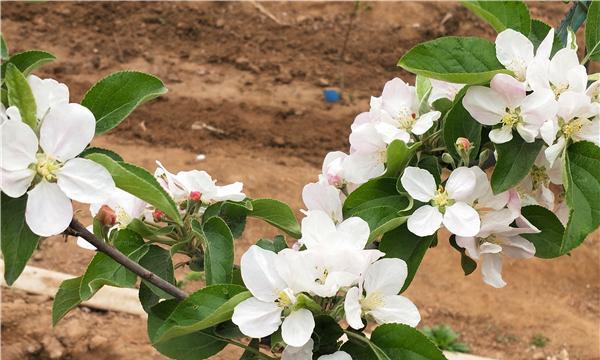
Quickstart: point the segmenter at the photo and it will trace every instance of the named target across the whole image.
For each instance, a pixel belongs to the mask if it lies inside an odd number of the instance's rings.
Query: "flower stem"
[[[102,240],[97,238],[94,234],[90,232],[77,220],[73,218],[69,226],[70,231],[69,234],[81,237],[96,247],[98,251],[101,251],[126,268],[147,281],[176,298],[181,300],[185,299],[188,295],[174,285],[164,280],[154,273],[148,270],[132,260],[118,250]]]

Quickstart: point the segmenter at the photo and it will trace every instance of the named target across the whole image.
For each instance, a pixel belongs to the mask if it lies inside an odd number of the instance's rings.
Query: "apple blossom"
[[[411,214],[407,222],[408,230],[419,236],[428,236],[433,234],[443,225],[452,233],[464,236],[474,236],[479,231],[480,219],[475,209],[466,203],[469,199],[476,185],[476,180],[469,168],[463,167],[456,168],[450,175],[445,186],[436,187],[435,178],[426,170],[415,167],[407,167],[401,178],[401,184],[411,197],[420,202],[430,202],[430,204],[421,206]]]
[[[507,69],[513,72],[516,79],[521,82],[525,81],[528,68],[536,59],[543,60],[547,60],[550,56],[554,38],[554,28],[550,30],[544,39],[540,44],[534,56],[534,45],[526,36],[512,29],[506,29],[498,34],[495,42],[496,48],[496,56],[499,62]]]
[[[488,211],[499,210],[507,206],[510,199],[510,194],[508,191],[497,194],[494,194],[489,180],[485,172],[481,168],[474,166],[467,169],[471,171],[471,173],[475,180],[475,186],[472,192],[466,197],[465,201],[470,205],[478,212],[480,216]],[[520,204],[517,210],[520,211]]]
[[[330,152],[325,156],[322,167],[322,173],[319,177],[319,182],[324,182],[337,188],[343,188],[347,183],[344,173],[344,163],[348,156],[346,153],[339,151],[333,151],[335,152]]]
[[[66,85],[53,79],[42,79],[32,74],[27,77],[28,83],[32,91],[36,104],[36,115],[38,120],[42,120],[48,113],[49,109],[55,106],[69,103],[69,90]]]
[[[597,110],[596,111],[596,120],[600,115],[600,80],[597,80],[590,85],[586,91],[586,95],[590,97],[592,104],[596,106]]]
[[[241,332],[247,336],[258,338],[264,337],[273,333],[282,325],[282,337],[286,344],[296,347],[301,347],[309,341],[315,325],[313,315],[309,310],[302,308],[296,308],[298,290],[289,286],[292,279],[284,279],[274,265],[279,254],[277,254],[254,245],[241,257],[241,274],[245,285],[254,296],[236,305],[231,321],[239,326]],[[286,266],[284,262],[279,262],[280,266]]]
[[[313,359],[313,354],[314,342],[311,338],[306,344],[301,347],[295,347],[288,345],[283,351],[281,359],[284,360],[308,360]],[[352,360],[351,356],[347,353],[343,351],[336,351],[335,353],[326,355],[322,355],[317,358],[317,360]]]
[[[580,64],[575,50],[567,48],[563,48],[554,55],[551,60],[545,59],[536,59],[527,70],[526,78],[529,85],[534,92],[543,91],[551,91],[557,100],[564,92],[569,91],[581,93],[585,92],[587,81],[587,73],[585,67]]]
[[[546,158],[544,151],[541,151],[538,155],[527,176],[521,182],[518,186],[519,192],[526,204],[539,204],[551,210],[555,208],[555,198],[554,194],[550,188],[550,184],[562,185],[562,171],[560,162],[555,162],[553,166]]]
[[[320,210],[328,214],[335,223],[339,223],[343,220],[341,192],[334,186],[324,183],[311,183],[304,186],[302,193],[302,197],[303,201],[306,206],[308,211]]]
[[[62,102],[47,109],[43,116],[39,132],[39,139],[31,128],[22,122],[18,110],[9,108],[5,111],[11,117],[0,126],[3,149],[0,167],[1,175],[1,191],[11,197],[19,197],[27,192],[28,196],[25,216],[27,224],[33,232],[41,236],[49,236],[61,233],[67,228],[73,216],[72,199],[84,203],[95,203],[104,200],[113,190],[115,186],[113,179],[106,169],[90,160],[75,157],[81,153],[93,138],[95,130],[95,119],[93,114],[86,108],[78,104]]]
[[[535,254],[535,246],[530,242],[519,235],[523,234],[540,232],[537,228],[522,219],[517,217],[514,212],[509,209],[503,209],[498,211],[488,213],[482,217],[482,224],[479,233],[475,236],[465,237],[456,235],[456,243],[461,247],[465,249],[468,256],[477,260],[481,259],[482,273],[483,279],[485,283],[494,287],[499,288],[504,287],[506,284],[501,276],[502,262],[501,254],[518,259],[532,258]],[[519,228],[510,227],[511,223],[516,220]]]
[[[440,99],[447,99],[453,101],[458,93],[466,84],[452,83],[434,79],[430,79],[431,87],[431,91],[427,102],[431,105],[436,101]]]
[[[348,290],[344,303],[344,308],[348,324],[353,328],[358,330],[364,327],[362,320],[363,315],[374,319],[378,324],[391,323],[402,323],[415,327],[420,321],[420,315],[417,308],[410,300],[398,294],[404,285],[408,272],[406,263],[402,259],[390,258],[376,261],[368,268],[364,276],[364,280],[360,287],[354,287]],[[366,293],[363,297],[363,287]]]
[[[533,142],[537,136],[540,128],[545,120],[553,118],[556,112],[556,106],[552,92],[545,90],[536,91],[531,94],[527,95],[525,85],[509,75],[503,74],[496,74],[490,84],[490,88],[482,86],[475,86],[468,89],[463,99],[463,105],[473,118],[482,124],[490,126],[500,124],[501,126],[490,131],[489,137],[492,142],[499,144],[512,140],[514,128],[526,142]]]
[[[545,152],[547,158],[551,166],[562,153],[569,141],[577,142],[580,141],[589,141],[600,146],[600,119],[598,116],[599,107],[592,104],[589,97],[582,93],[578,93],[571,91],[566,91],[558,100],[558,106],[557,117],[546,122],[541,129],[541,135],[545,142],[549,145]]]

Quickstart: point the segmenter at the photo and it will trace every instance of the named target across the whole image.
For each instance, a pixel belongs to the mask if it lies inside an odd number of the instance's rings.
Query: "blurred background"
[[[295,209],[302,209],[301,190],[305,183],[315,181],[326,152],[334,150],[347,150],[350,125],[357,113],[368,110],[370,95],[379,96],[386,81],[397,76],[411,82],[415,78],[394,65],[403,53],[419,42],[446,35],[478,35],[494,40],[495,32],[458,3],[444,2],[353,3],[349,2],[298,3],[286,2],[244,3],[142,2],[28,3],[1,2],[2,31],[12,53],[33,48],[51,51],[58,59],[42,68],[37,75],[55,78],[71,87],[71,102],[79,102],[87,89],[100,78],[116,70],[135,69],[158,75],[170,90],[166,95],[140,107],[120,127],[96,139],[95,145],[114,149],[127,160],[153,171],[158,158],[171,170],[204,169],[221,182],[244,181],[246,193],[252,197],[273,197],[289,203]],[[407,294],[418,306],[423,318],[422,325],[449,324],[474,353],[502,359],[600,359],[600,240],[597,232],[570,255],[557,260],[505,261],[504,274],[509,286],[498,290],[483,284],[478,270],[465,279],[460,266],[460,256],[442,235],[438,246],[429,251]],[[3,288],[2,293],[2,359],[162,359],[147,341],[145,319],[136,316],[95,310],[83,307],[73,310],[56,328],[51,327],[51,298]],[[54,237],[44,241],[29,264],[80,276],[93,254],[76,247],[72,238]],[[570,6],[560,2],[528,3],[533,16],[555,27]],[[244,237],[237,242],[237,257],[259,238],[277,234],[272,228],[250,221]],[[239,359],[239,352],[233,349],[215,359]],[[341,100],[324,98],[324,89],[340,92]],[[89,211],[80,206],[77,216],[89,222]]]

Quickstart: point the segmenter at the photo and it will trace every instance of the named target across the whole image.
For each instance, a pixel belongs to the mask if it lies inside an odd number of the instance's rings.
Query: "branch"
[[[70,233],[68,234],[81,237],[96,247],[98,251],[101,251],[126,268],[150,283],[178,299],[183,300],[188,296],[185,292],[161,278],[157,275],[143,267],[129,258],[118,250],[97,237],[89,231],[77,220],[73,218],[69,226]]]

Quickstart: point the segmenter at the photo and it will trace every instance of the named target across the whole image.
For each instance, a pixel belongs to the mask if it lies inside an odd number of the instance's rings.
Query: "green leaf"
[[[4,79],[4,75],[6,70],[9,63],[14,65],[25,77],[34,70],[44,64],[56,59],[56,57],[48,52],[37,50],[31,50],[11,55],[7,62],[3,63],[1,67],[2,79]]]
[[[160,303],[153,307],[148,317],[148,335],[154,346],[160,353],[170,358],[178,360],[192,360],[207,359],[221,351],[226,345],[228,344],[213,333],[212,329],[208,329],[203,331],[199,331],[157,343],[155,342],[158,331],[178,304],[176,300],[168,300]]]
[[[131,71],[120,71],[112,74],[102,79],[86,92],[81,104],[90,109],[95,116],[96,120],[96,135],[101,134],[115,127],[133,111],[137,107],[142,103],[157,97],[168,92],[162,81],[156,77],[146,73]]]
[[[281,235],[276,235],[272,240],[270,239],[259,239],[256,243],[256,245],[266,250],[271,251],[277,253],[284,249],[288,248],[286,241],[285,242],[285,237]]]
[[[457,244],[455,239],[455,235],[451,235],[449,240],[452,247],[460,253],[461,257],[461,266],[465,275],[465,276],[469,275],[474,272],[477,267],[477,263],[466,254],[466,250]]]
[[[415,360],[447,360],[441,351],[423,334],[414,328],[403,324],[384,324],[376,328],[371,335],[371,341],[392,359]]]
[[[88,156],[89,155],[94,154],[98,154],[97,153],[105,155],[111,158],[112,160],[117,161],[124,161],[124,160],[120,155],[113,151],[108,149],[97,147],[89,147],[84,150],[84,151],[80,153],[78,157],[87,158]]]
[[[348,336],[349,340],[343,344],[343,346],[339,349],[348,353],[348,354],[352,354],[352,358],[356,360],[392,360],[377,345],[372,342],[361,333],[348,330],[345,332]]]
[[[196,221],[192,222],[193,231],[202,233],[205,243],[204,260],[206,285],[221,284],[226,284],[231,283],[232,279],[234,256],[234,250],[233,237],[230,230],[225,222],[220,217],[212,217],[202,225]]]
[[[251,293],[241,286],[228,284],[220,284],[208,286],[192,294],[177,306],[157,332],[153,342],[160,343],[184,335],[207,329],[217,325],[230,319],[237,304],[251,297]]]
[[[495,147],[497,151],[497,161],[491,179],[491,185],[494,193],[497,194],[506,191],[515,186],[528,174],[532,166],[544,143],[539,139],[531,143],[525,142],[519,135],[515,133],[512,140],[503,144],[496,144]]]
[[[107,255],[103,253],[97,253],[88,266],[82,278],[80,289],[80,296],[82,300],[86,300],[92,297],[102,286],[107,285],[122,287],[134,287],[137,279],[136,275],[115,261]],[[126,229],[118,231],[114,244],[117,249],[136,262],[145,255],[148,249],[141,237],[136,233]]]
[[[471,143],[472,149],[470,153],[470,159],[473,160],[477,157],[481,143],[481,135],[482,127],[480,123],[474,119],[464,107],[462,103],[462,95],[456,99],[452,108],[447,114],[444,122],[443,135],[447,150],[457,162],[461,160],[461,158],[455,147],[456,140],[460,137],[467,138]],[[464,91],[460,93],[464,95]]]
[[[0,58],[2,61],[3,62],[9,59],[9,49],[4,37],[1,33],[0,35]]]
[[[600,224],[600,179],[600,147],[586,141],[573,143],[567,150],[564,167],[566,174],[565,188],[566,192],[566,200],[570,210],[570,216],[565,231],[560,252],[564,254],[581,244],[589,234],[595,230]]]
[[[425,101],[428,99],[424,98],[431,92],[432,87],[431,83],[429,79],[425,77],[417,75],[415,81],[415,85],[417,98],[420,104],[424,99]]]
[[[353,191],[346,199],[343,206],[343,212],[345,217],[351,216],[363,210],[371,208],[384,206],[391,207],[399,211],[404,211],[413,205],[407,196],[400,194],[396,188],[396,178],[387,177],[373,179],[363,184]]]
[[[490,24],[495,31],[500,32],[508,28],[513,29],[526,35],[529,34],[531,26],[531,18],[526,4],[521,1],[462,1],[462,4],[482,19]]]
[[[338,339],[343,335],[343,331],[339,324],[331,316],[325,315],[315,316],[315,326],[312,337],[314,341],[313,354],[318,357],[320,355],[332,354],[339,348],[338,343]]]
[[[418,163],[418,167],[426,170],[430,172],[433,176],[437,185],[441,184],[441,169],[438,161],[438,157],[434,156],[426,155],[420,158]],[[399,179],[400,184],[401,186],[401,177]]]
[[[6,67],[6,83],[8,91],[8,101],[10,106],[17,106],[21,115],[22,121],[28,125],[33,129],[37,129],[36,104],[32,91],[25,77],[14,64],[8,63]]]
[[[533,43],[535,49],[537,49],[541,43],[545,38],[551,29],[551,27],[545,23],[537,19],[533,19],[531,25],[531,31],[528,36],[529,40]],[[551,53],[551,56],[563,47],[560,40],[555,33],[554,37]]]
[[[80,304],[81,300],[79,293],[80,286],[82,277],[75,277],[77,278],[68,279],[62,282],[54,298],[52,309],[52,325],[55,326],[67,313]]]
[[[416,152],[417,149],[421,146],[420,142],[413,144],[409,147],[406,143],[398,139],[391,142],[387,148],[387,152],[386,171],[383,177],[394,177],[401,173],[410,161]]]
[[[377,207],[373,207],[361,210],[353,213],[352,216],[360,217],[368,223],[370,231],[369,242],[372,242],[380,236],[394,229],[403,224],[407,221],[408,217],[404,216],[400,216],[395,208],[387,206],[379,206]]]
[[[139,260],[139,264],[148,270],[152,272],[162,279],[172,284],[176,283],[174,275],[174,269],[171,257],[169,251],[156,245],[149,245],[147,251]],[[143,279],[142,282],[150,290],[160,298],[165,299],[170,299],[174,297]]]
[[[571,31],[576,32],[579,28],[585,21],[587,13],[587,8],[591,2],[590,0],[582,0],[580,1],[573,1],[570,9],[562,20],[556,32],[562,43],[565,47],[567,44],[568,32]]]
[[[535,205],[526,206],[521,209],[521,214],[532,224],[541,231],[540,233],[528,234],[522,234],[520,235],[534,244],[536,249],[535,254],[536,257],[549,259],[564,255],[561,251],[563,244],[564,227],[560,221],[553,212],[541,206]]]
[[[117,187],[145,201],[161,210],[172,219],[181,224],[180,214],[174,201],[159,184],[153,176],[144,169],[128,163],[116,161],[106,155],[99,153],[93,153],[86,156],[86,158],[94,161],[105,167],[112,176]]]
[[[280,229],[296,239],[301,237],[300,226],[291,208],[286,204],[280,201],[271,199],[254,199],[252,202],[252,210],[249,214],[249,216],[259,218]]]
[[[592,1],[588,8],[586,24],[585,31],[586,57],[593,60],[600,60],[600,5],[599,1]]]
[[[242,235],[245,228],[247,216],[252,209],[252,205],[251,200],[247,199],[241,202],[234,202],[228,201],[211,204],[205,211],[203,215],[203,222],[205,222],[213,216],[217,216],[224,220],[227,225],[230,229],[235,239],[238,238]]]
[[[407,225],[403,224],[392,231],[385,234],[382,239],[379,246],[379,250],[385,253],[385,258],[398,258],[403,260],[407,263],[408,271],[408,275],[401,291],[405,291],[412,281],[425,254],[427,250],[430,246],[433,240],[433,236],[423,237],[419,237],[408,230]]]
[[[495,46],[492,42],[481,38],[473,37],[459,37],[451,36],[437,39],[419,44],[407,52],[399,61],[398,65],[408,71],[418,75],[450,82],[468,84],[479,84],[488,82],[496,73],[510,73],[499,62],[496,57]]]
[[[25,267],[27,262],[37,247],[38,242],[40,237],[32,232],[25,222],[25,211],[27,200],[26,194],[18,198],[12,198],[2,193],[1,197],[0,238],[1,247],[4,260],[4,277],[6,282],[10,287],[20,275]]]

